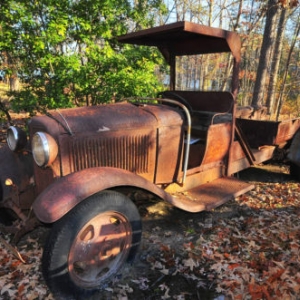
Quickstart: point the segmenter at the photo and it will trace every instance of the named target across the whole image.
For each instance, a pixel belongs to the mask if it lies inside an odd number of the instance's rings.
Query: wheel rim
[[[125,216],[117,212],[107,212],[98,215],[84,225],[77,235],[71,247],[68,262],[70,276],[76,285],[87,288],[101,285],[107,278],[116,273],[125,262],[127,258],[132,242],[132,232],[130,223]]]

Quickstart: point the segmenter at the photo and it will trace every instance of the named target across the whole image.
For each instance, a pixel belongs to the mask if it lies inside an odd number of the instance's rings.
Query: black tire
[[[300,182],[300,167],[297,165],[293,163],[290,163],[290,176],[295,180]]]
[[[141,219],[138,210],[132,201],[124,195],[113,191],[106,191],[93,195],[76,206],[75,208],[54,224],[52,229],[46,242],[42,259],[42,267],[43,275],[48,286],[56,299],[86,299],[105,287],[120,271],[126,262],[132,261],[138,249],[141,239]]]

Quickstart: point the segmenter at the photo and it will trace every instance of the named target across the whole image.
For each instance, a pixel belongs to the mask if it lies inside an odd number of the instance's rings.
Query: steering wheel
[[[192,116],[193,112],[193,109],[186,99],[185,99],[181,96],[175,92],[169,91],[166,91],[158,93],[158,97],[168,98],[174,100],[176,100],[182,104],[186,106]]]

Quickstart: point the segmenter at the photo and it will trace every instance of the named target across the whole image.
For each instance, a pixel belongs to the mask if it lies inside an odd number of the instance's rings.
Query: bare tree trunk
[[[270,79],[266,103],[268,114],[272,114],[274,111],[274,103],[276,91],[276,86],[278,77],[278,73],[283,43],[284,31],[287,19],[287,13],[288,9],[283,7],[281,10],[276,39],[274,53],[273,51],[273,56],[270,73]]]
[[[289,66],[293,51],[296,43],[299,37],[300,31],[300,15],[299,13],[297,25],[296,26],[295,31],[291,45],[288,55],[287,61],[286,62],[285,69],[283,77],[283,82],[281,90],[279,96],[277,109],[276,114],[276,120],[278,120],[284,100],[283,96],[285,92],[286,86],[287,85],[285,85],[288,73]]]
[[[237,14],[235,23],[233,27],[233,28],[235,32],[238,27],[240,23],[240,19],[242,14],[242,10],[244,2],[244,0],[240,0],[239,3],[238,13]]]
[[[268,11],[266,15],[266,21],[262,45],[259,62],[255,84],[254,88],[252,101],[251,105],[254,107],[260,107],[263,103],[263,98],[264,92],[267,76],[267,70],[269,63],[272,50],[272,46],[274,41],[274,36],[276,28],[276,19],[278,8],[277,4],[277,0],[268,0]]]
[[[209,14],[208,18],[209,16],[208,22],[208,26],[212,26],[213,21],[212,18],[213,18],[212,14],[214,7],[214,0],[208,0],[209,10]]]
[[[255,68],[254,66],[256,59],[257,51],[255,51],[255,47],[256,39],[252,38],[251,39],[245,40],[243,41],[244,53],[244,60],[243,67],[241,71],[242,76],[241,80],[242,94],[242,101],[241,105],[250,105],[251,103],[251,96],[253,89],[253,82],[252,73],[254,73],[253,69]]]
[[[227,86],[227,77],[228,79],[232,71],[233,61],[231,60],[231,56],[228,56],[227,59],[225,75],[225,77],[221,86],[221,90],[224,91],[226,90]],[[236,20],[233,27],[233,29],[235,32],[240,22],[240,20],[242,12],[243,0],[240,0],[239,2],[238,13],[236,17]],[[222,13],[221,11],[220,18],[220,23],[221,25],[223,21],[222,18]]]
[[[201,67],[202,71],[203,82],[201,90],[208,90],[209,88],[209,70],[208,72],[209,68],[210,57],[207,55],[204,60],[204,57],[202,57],[203,62]],[[213,19],[212,21],[213,16],[214,0],[209,0],[207,1],[208,5],[208,26],[212,26],[212,25]]]
[[[17,75],[11,75],[9,79],[10,91],[19,91],[20,89],[20,84],[19,79]]]

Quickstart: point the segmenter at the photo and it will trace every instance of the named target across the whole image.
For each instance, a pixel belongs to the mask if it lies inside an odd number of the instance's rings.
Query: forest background
[[[154,48],[118,44],[116,37],[129,32],[183,20],[239,32],[242,44],[242,62],[240,72],[240,89],[238,99],[238,105],[266,106],[269,118],[278,119],[282,114],[295,117],[300,116],[300,37],[300,9],[298,0],[271,0],[265,1],[251,0],[60,0],[2,0],[0,6],[0,77],[1,81],[0,104],[0,117],[10,119],[10,111],[33,114],[55,108],[90,105],[120,100],[125,97],[140,96],[155,97],[157,93],[167,88],[168,68],[159,52]],[[177,65],[179,75],[177,89],[212,89],[227,90],[229,86],[229,76],[232,65],[230,58],[220,55],[211,55],[208,60],[201,57],[180,58]]]

